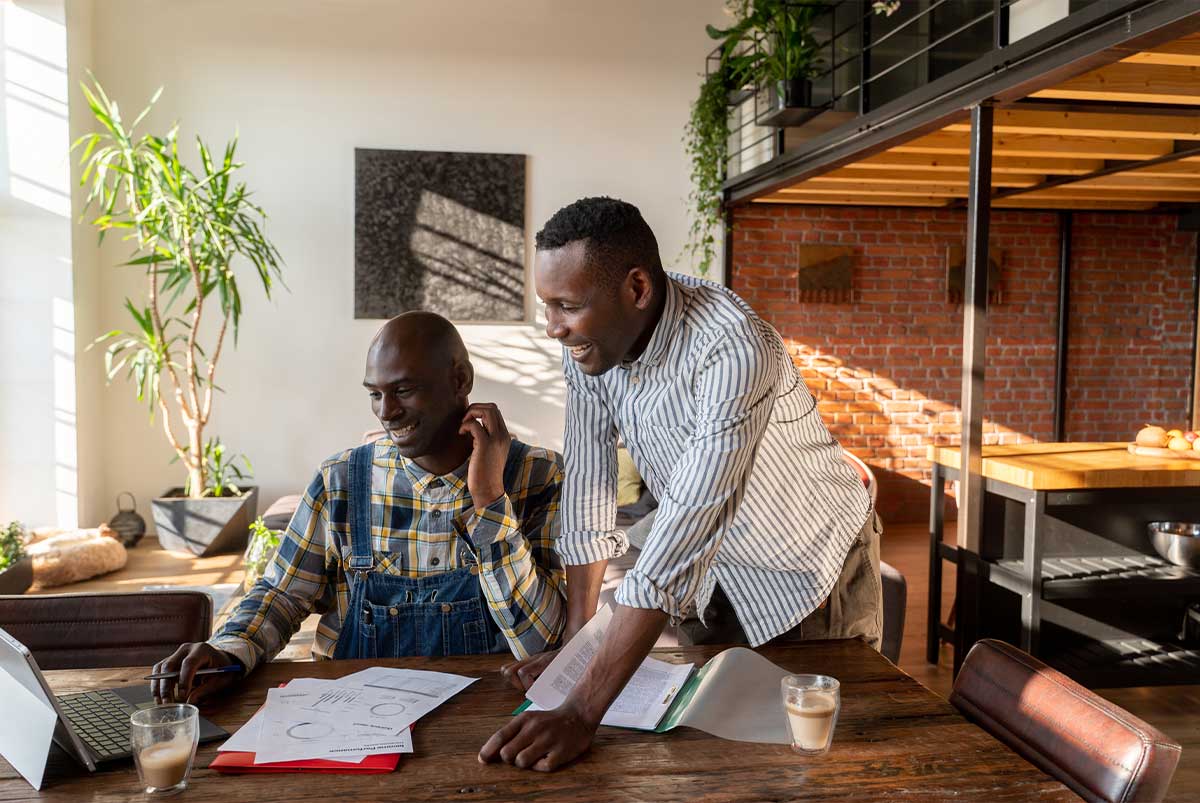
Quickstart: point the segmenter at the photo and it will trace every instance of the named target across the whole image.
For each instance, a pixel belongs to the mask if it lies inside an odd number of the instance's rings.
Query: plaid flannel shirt
[[[559,497],[563,474],[561,458],[553,452],[515,441],[507,459],[506,494],[477,514],[466,483],[467,463],[448,475],[434,476],[400,454],[386,437],[375,442],[372,468],[371,535],[376,571],[417,579],[467,566],[469,548],[480,565],[481,587],[494,619],[517,657],[525,657],[556,645],[565,622],[565,576],[554,546],[558,528]],[[313,611],[321,613],[313,650],[314,658],[331,658],[349,605],[350,591],[343,560],[350,556],[348,467],[351,449],[325,460],[312,480],[267,570],[210,643],[238,658],[248,671],[278,653]],[[464,526],[470,545],[456,535],[455,521]]]

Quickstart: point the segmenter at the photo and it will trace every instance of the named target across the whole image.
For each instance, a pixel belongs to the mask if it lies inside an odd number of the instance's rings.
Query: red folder
[[[323,759],[315,759],[254,764],[255,753],[247,752],[222,752],[210,763],[209,768],[226,774],[249,773],[292,773],[361,774],[379,774],[393,772],[396,768],[400,757],[399,753],[369,755],[358,763],[354,763]]]

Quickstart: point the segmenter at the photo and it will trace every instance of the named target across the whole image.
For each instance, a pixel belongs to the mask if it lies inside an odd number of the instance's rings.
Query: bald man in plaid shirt
[[[369,350],[364,385],[387,437],[327,459],[314,476],[273,560],[223,628],[207,643],[185,644],[155,667],[155,672],[179,671],[179,679],[153,681],[156,698],[198,700],[237,681],[237,674],[194,675],[203,668],[240,664],[246,673],[281,650],[311,612],[322,612],[313,650],[315,658],[361,658],[506,652],[522,659],[557,645],[566,615],[564,573],[554,549],[563,463],[557,454],[512,439],[495,404],[469,404],[474,371],[454,325],[433,313],[413,312],[392,319],[379,331]]]

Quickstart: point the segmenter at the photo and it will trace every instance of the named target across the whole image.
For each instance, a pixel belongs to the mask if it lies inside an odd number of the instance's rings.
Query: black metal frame
[[[1059,281],[1056,325],[1057,329],[1055,362],[1054,399],[1053,415],[1054,419],[1054,441],[1061,442],[1065,440],[1065,429],[1069,319],[1071,256],[1073,229],[1073,217],[1070,211],[1059,213]]]
[[[965,116],[970,107],[991,99],[1003,104],[1020,100],[1032,92],[1112,61],[1112,47],[1146,48],[1200,29],[1200,9],[1193,0],[1121,0],[1093,4],[1011,45],[987,53],[974,62],[807,142],[805,146],[781,155],[726,182],[726,202],[732,204],[748,201],[928,132],[935,131]]]

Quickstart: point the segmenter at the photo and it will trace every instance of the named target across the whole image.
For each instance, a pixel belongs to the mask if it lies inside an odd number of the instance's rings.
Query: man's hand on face
[[[553,711],[527,711],[520,714],[493,735],[480,751],[478,758],[483,763],[499,761],[521,768],[544,772],[552,771],[568,763],[586,751],[591,745],[598,723],[588,721],[572,708],[568,702]]]
[[[501,676],[517,689],[526,692],[559,653],[553,650],[540,653],[503,665],[500,670]]]
[[[467,484],[477,511],[481,511],[504,494],[503,473],[511,443],[511,438],[498,407],[491,403],[475,403],[468,407],[460,428],[460,433],[470,434],[473,440],[473,450],[469,459]]]
[[[232,665],[238,662],[230,655],[207,643],[184,643],[170,656],[154,665],[152,673],[179,672],[178,680],[169,678],[151,681],[151,691],[157,703],[180,701],[195,703],[233,685],[241,677],[236,673],[221,673],[196,677],[195,673],[201,669]]]

